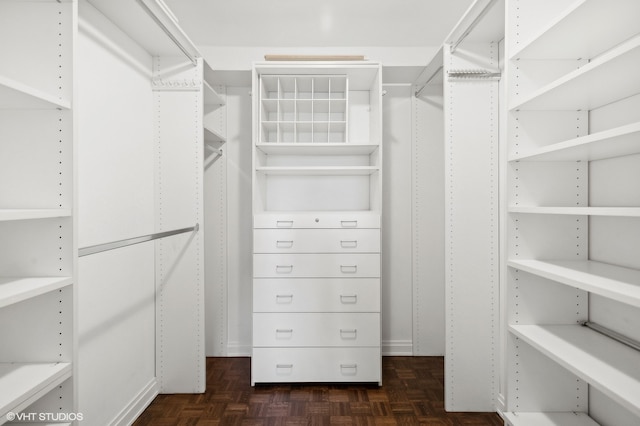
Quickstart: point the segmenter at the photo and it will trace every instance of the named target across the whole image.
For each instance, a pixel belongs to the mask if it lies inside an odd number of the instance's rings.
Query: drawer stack
[[[381,382],[380,323],[380,216],[373,213],[326,213],[263,214],[254,216],[253,350],[252,363],[252,384],[262,382]]]

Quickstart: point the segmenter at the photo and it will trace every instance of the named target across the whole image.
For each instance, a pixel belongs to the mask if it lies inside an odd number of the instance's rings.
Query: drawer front
[[[374,348],[254,348],[252,356],[252,383],[295,382],[374,382],[381,383],[381,356],[380,347]]]
[[[380,253],[380,229],[255,229],[254,234],[254,253],[346,253],[350,252],[369,253]]]
[[[380,312],[380,278],[357,278],[353,279],[331,278],[281,279],[265,278],[253,280],[253,312]]]
[[[254,215],[254,228],[272,228],[277,229],[300,228],[344,228],[348,229],[357,228],[380,228],[380,214],[372,212],[341,212],[337,213],[331,212],[316,212],[312,213],[264,213]]]
[[[253,313],[253,347],[313,347],[380,346],[380,314],[376,313]]]
[[[255,278],[314,277],[336,278],[341,277],[380,277],[380,254],[356,254],[346,253],[337,255],[333,254],[253,254],[253,272]]]

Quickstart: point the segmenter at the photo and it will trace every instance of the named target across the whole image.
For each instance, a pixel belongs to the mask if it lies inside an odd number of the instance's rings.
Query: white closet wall
[[[155,149],[153,141],[153,96],[149,88],[153,59],[89,4],[81,3],[80,35],[78,45],[78,122],[79,154],[78,162],[79,246],[84,247],[154,232],[155,223],[154,179]],[[142,244],[79,258],[80,289],[78,303],[79,366],[78,406],[85,416],[86,424],[108,424],[119,416],[123,407],[128,407],[144,388],[157,392],[155,385],[155,252],[152,244]],[[105,393],[113,397],[104,399]]]

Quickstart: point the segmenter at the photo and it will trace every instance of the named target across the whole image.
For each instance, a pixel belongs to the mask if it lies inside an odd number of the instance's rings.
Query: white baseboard
[[[156,378],[153,378],[138,394],[130,403],[127,407],[126,407],[110,422],[110,426],[130,426],[142,413],[151,403],[155,397],[159,394],[159,385]]]
[[[252,349],[251,345],[242,344],[239,342],[229,342],[227,346],[227,350],[226,357],[250,357],[252,354]]]
[[[413,347],[412,340],[389,340],[387,341],[382,341],[381,351],[383,356],[413,356]]]

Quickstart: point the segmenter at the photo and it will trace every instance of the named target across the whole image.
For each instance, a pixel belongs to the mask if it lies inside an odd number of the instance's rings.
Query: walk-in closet
[[[133,426],[158,425],[384,425],[633,426],[640,424],[640,77],[640,3],[636,0],[315,0],[0,0],[0,425]]]

